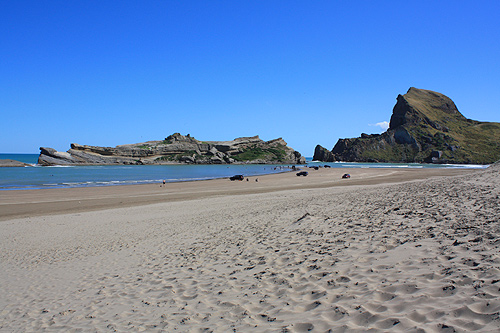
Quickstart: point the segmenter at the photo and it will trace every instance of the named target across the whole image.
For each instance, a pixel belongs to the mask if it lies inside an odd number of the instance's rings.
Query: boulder
[[[334,156],[334,154],[330,151],[329,151],[325,148],[319,145],[317,145],[314,152],[313,159],[315,161],[331,162],[335,161]]]

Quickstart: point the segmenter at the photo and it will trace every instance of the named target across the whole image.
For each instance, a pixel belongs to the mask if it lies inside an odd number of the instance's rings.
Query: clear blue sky
[[[0,152],[38,153],[40,145],[66,151],[71,143],[108,146],[162,139],[175,132],[190,134],[199,140],[231,140],[237,137],[258,135],[265,140],[281,137],[305,156],[312,156],[317,143],[331,149],[339,138],[356,137],[363,133],[379,133],[384,130],[374,124],[389,120],[398,94],[404,94],[411,86],[440,92],[450,97],[466,117],[478,120],[500,122],[500,1],[148,1],[44,1],[0,0],[0,103],[1,117]]]

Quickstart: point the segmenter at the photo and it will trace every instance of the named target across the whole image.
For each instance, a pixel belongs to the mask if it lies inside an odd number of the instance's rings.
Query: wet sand
[[[453,169],[415,169],[399,168],[361,169],[357,168],[349,169],[322,168],[318,170],[303,168],[310,173],[307,177],[297,177],[295,172],[291,172],[253,177],[248,177],[249,181],[230,181],[226,179],[219,179],[203,181],[168,183],[164,187],[159,184],[133,185],[100,187],[6,191],[0,191],[0,221],[16,217],[26,217],[68,212],[76,212],[142,205],[154,203],[178,201],[206,198],[213,196],[254,194],[297,189],[315,189],[342,186],[369,185],[395,183],[441,176],[450,176],[471,173],[475,170]],[[351,174],[352,178],[348,180],[340,178],[345,173]]]

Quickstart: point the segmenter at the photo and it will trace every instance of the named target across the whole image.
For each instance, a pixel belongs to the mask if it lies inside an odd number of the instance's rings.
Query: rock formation
[[[454,102],[445,95],[429,90],[418,89],[411,87],[405,95],[398,95],[396,104],[393,109],[389,128],[385,133],[372,135],[362,134],[360,138],[339,139],[331,152],[318,145],[315,150],[313,160],[324,161],[370,162],[439,163],[470,163],[487,164],[492,163],[500,159],[500,123],[475,121],[464,117],[458,110]]]
[[[31,166],[31,165],[26,163],[15,160],[9,159],[0,159],[0,167],[22,167]]]
[[[71,148],[66,152],[59,152],[51,148],[41,147],[38,161],[38,165],[88,165],[101,164],[105,165],[120,164],[173,164],[177,163],[208,164],[251,163],[258,163],[265,164],[269,163],[296,164],[305,164],[305,158],[298,152],[287,146],[286,142],[281,138],[265,142],[257,136],[237,138],[231,141],[209,141],[205,142],[199,141],[189,135],[185,136],[178,133],[174,133],[161,141],[150,141],[142,143],[124,145],[113,147],[105,147],[71,144]]]

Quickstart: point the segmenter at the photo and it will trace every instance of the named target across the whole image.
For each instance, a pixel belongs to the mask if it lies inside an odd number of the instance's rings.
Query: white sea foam
[[[36,167],[16,168],[0,170],[9,175],[1,181],[0,190],[9,189],[22,189],[68,187],[111,186],[133,184],[145,184],[160,183],[164,180],[168,183],[204,180],[222,178],[227,178],[235,174],[242,174],[246,177],[255,176],[271,173],[282,172],[282,166],[274,165],[182,165],[160,166],[107,166],[103,165],[83,166],[64,165],[44,167],[35,164]],[[402,164],[368,163],[344,162],[339,161],[331,162],[323,162],[315,161],[307,163],[311,167],[322,167],[327,165],[333,168],[361,168],[365,169],[374,168],[452,168],[485,169],[487,165],[473,165],[451,164],[443,165],[400,163]]]
[[[486,165],[468,164],[442,164],[445,166],[451,168],[455,168],[474,169],[484,169],[488,167],[490,165]]]

